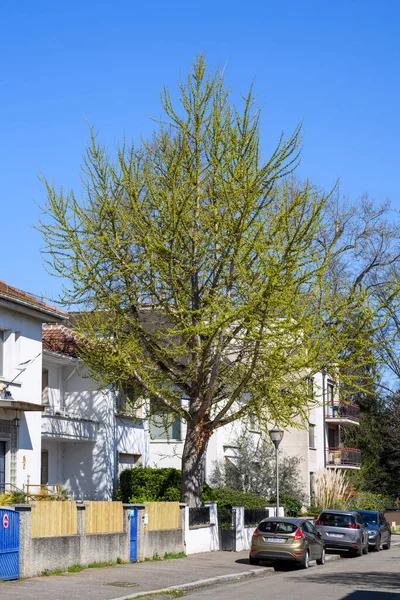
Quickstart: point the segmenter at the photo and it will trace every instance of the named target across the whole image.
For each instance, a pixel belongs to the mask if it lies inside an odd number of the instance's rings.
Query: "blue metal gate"
[[[8,509],[0,509],[0,581],[20,578],[20,557],[19,553],[20,539],[20,514]]]
[[[138,509],[130,509],[128,517],[130,524],[130,562],[136,562],[137,560],[138,538],[137,540],[138,524]]]

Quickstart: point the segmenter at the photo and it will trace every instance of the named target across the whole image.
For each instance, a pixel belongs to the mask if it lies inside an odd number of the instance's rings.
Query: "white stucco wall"
[[[117,482],[117,473],[118,453],[140,455],[145,466],[149,461],[148,434],[144,420],[138,419],[115,417],[114,397],[112,391],[106,388],[102,389],[97,383],[90,379],[80,363],[67,358],[46,353],[44,363],[49,372],[49,406],[48,411],[52,416],[44,415],[42,425],[43,437],[42,441],[43,449],[48,450],[49,462],[49,483],[63,485],[78,499],[111,499]]]
[[[4,357],[4,370],[0,381],[9,382],[20,372],[19,378],[7,388],[12,394],[13,399],[41,405],[41,382],[42,356],[37,357],[41,352],[41,335],[42,323],[40,319],[10,308],[0,307],[0,328],[5,330]],[[41,446],[40,425],[41,420],[40,412],[20,412],[18,416],[21,420],[18,432],[18,448],[16,458],[16,485],[20,488],[28,482],[40,481],[40,450]],[[0,409],[0,419],[11,420],[17,415],[14,411]],[[15,368],[20,363],[36,358],[22,373]],[[9,484],[10,461],[8,456],[6,467],[6,479]]]

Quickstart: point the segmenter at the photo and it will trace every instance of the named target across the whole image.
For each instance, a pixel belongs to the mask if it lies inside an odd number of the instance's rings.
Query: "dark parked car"
[[[327,548],[341,550],[349,550],[357,556],[368,553],[368,534],[366,526],[362,518],[357,511],[346,511],[324,510],[315,523],[316,527],[321,534]]]
[[[275,563],[290,561],[302,568],[308,568],[310,560],[315,560],[319,564],[325,564],[325,545],[320,534],[312,523],[302,518],[267,518],[260,522],[253,534],[249,558],[250,564],[256,565],[261,561],[271,561]]]
[[[383,549],[389,549],[391,545],[391,529],[389,524],[382,514],[376,511],[368,510],[356,510],[361,516],[366,525],[368,535],[369,547],[377,551],[379,551],[383,546]]]

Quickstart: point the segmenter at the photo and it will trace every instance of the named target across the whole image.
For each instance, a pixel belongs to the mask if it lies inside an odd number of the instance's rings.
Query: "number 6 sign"
[[[4,529],[8,529],[9,525],[9,516],[6,512],[3,516],[2,524]]]

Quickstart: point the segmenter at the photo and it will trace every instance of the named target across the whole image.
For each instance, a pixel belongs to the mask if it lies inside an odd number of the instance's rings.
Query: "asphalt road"
[[[400,547],[392,547],[392,549],[378,553],[372,552],[365,556],[357,558],[347,558],[321,566],[312,566],[308,570],[277,573],[263,578],[228,584],[189,593],[184,597],[188,600],[252,600],[264,599],[289,600],[400,600]]]

